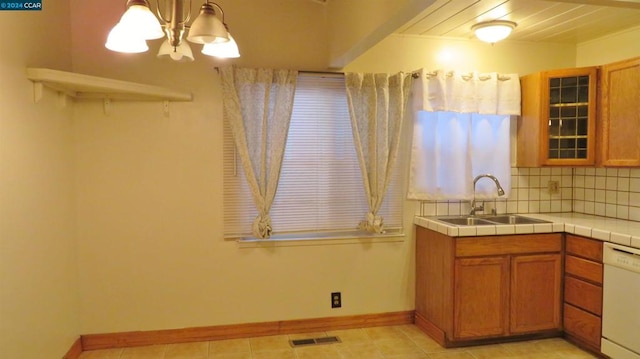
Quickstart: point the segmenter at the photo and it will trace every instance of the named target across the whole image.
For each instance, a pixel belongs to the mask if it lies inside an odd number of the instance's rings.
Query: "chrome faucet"
[[[494,176],[490,174],[482,174],[475,177],[473,181],[473,199],[471,202],[471,206],[470,215],[475,215],[477,211],[484,211],[484,202],[480,206],[476,206],[475,192],[476,188],[476,184],[478,180],[484,177],[491,178],[489,179],[493,180],[497,188],[498,196],[502,196],[505,194],[504,190],[500,184],[498,179]]]

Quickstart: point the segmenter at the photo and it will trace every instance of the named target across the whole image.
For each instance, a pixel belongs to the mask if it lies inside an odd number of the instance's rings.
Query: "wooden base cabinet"
[[[561,312],[562,238],[560,234],[535,234],[479,237],[451,237],[417,226],[416,247],[416,324],[442,345],[448,347],[500,341],[506,338],[525,336],[558,336],[561,330]]]
[[[551,254],[527,255],[513,256],[511,266],[511,282],[510,331],[515,334],[534,332],[561,328],[561,315],[560,304],[561,300],[562,258],[560,252]]]
[[[564,330],[567,338],[586,349],[599,353],[600,349],[602,318],[602,308],[603,294],[602,287],[603,275],[602,252],[602,242],[588,238],[566,234],[564,290]]]
[[[474,339],[480,337],[503,336],[508,333],[508,314],[505,309],[509,306],[509,258],[505,256],[495,257],[465,258],[455,259],[454,290],[454,339]]]

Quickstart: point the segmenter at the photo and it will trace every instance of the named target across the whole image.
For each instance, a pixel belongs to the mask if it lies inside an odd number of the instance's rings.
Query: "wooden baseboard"
[[[63,359],[79,359],[81,354],[83,350],[81,338],[78,338],[72,345],[68,352],[64,355]]]
[[[430,337],[436,341],[439,344],[445,348],[447,344],[446,333],[440,329],[430,321],[425,318],[416,312],[415,317],[415,322],[416,326],[426,333]]]
[[[380,326],[410,324],[414,322],[414,311],[398,312],[322,318],[257,323],[253,323],[164,330],[98,334],[81,335],[81,349],[89,350],[162,344],[244,338],[263,336],[346,329]]]

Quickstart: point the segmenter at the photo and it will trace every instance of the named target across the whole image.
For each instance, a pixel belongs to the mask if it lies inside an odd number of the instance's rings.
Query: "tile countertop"
[[[435,220],[436,217],[418,216],[414,217],[414,224],[426,228],[448,235],[452,237],[519,234],[565,232],[633,247],[640,248],[640,222],[622,220],[578,213],[546,213],[544,214],[522,214],[522,216],[546,220],[553,223],[504,225],[460,226],[451,225]]]

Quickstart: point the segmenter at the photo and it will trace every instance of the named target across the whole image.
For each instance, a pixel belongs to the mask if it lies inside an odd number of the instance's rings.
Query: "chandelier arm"
[[[167,19],[166,19],[161,10],[160,5],[160,1],[162,0],[156,0],[156,12],[158,17],[165,23],[169,23],[171,21]],[[164,4],[164,0],[163,0],[163,4]]]
[[[192,0],[189,0],[189,5],[187,14],[185,19],[182,23],[188,28],[187,23],[191,20],[192,8]]]
[[[220,10],[222,23],[225,24],[224,17],[224,12],[221,6],[218,4],[214,2],[209,2],[209,0],[205,1],[209,4],[213,5],[219,9]]]

